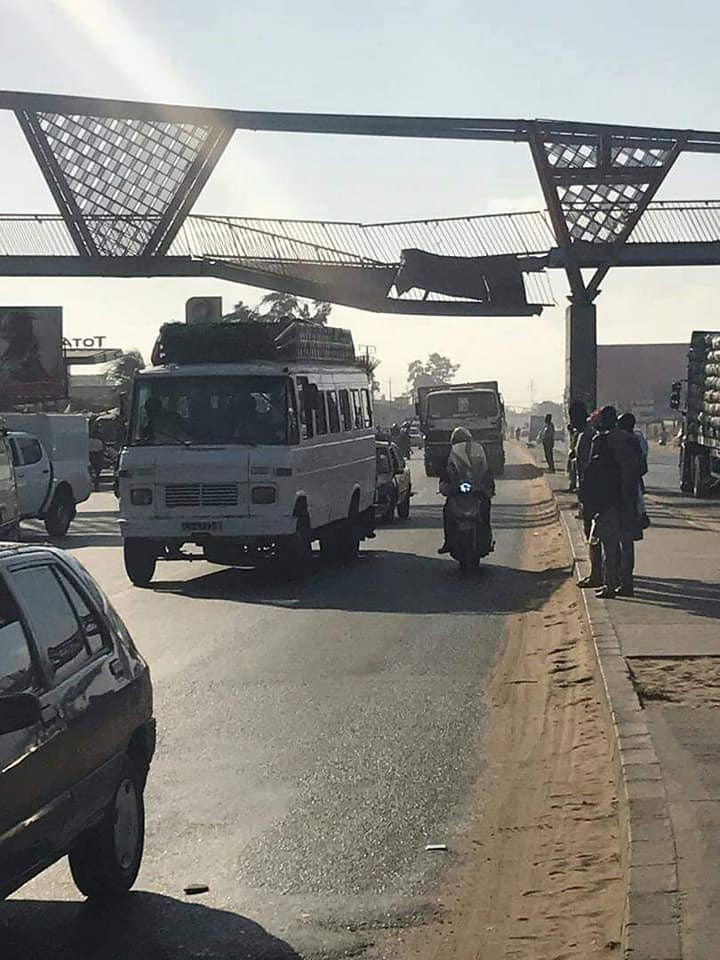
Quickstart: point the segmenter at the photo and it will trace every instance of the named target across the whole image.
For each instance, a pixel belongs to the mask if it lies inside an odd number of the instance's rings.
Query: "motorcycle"
[[[450,513],[449,536],[450,555],[458,562],[462,573],[466,574],[478,568],[480,559],[495,550],[489,518],[490,505],[487,495],[473,486],[472,482],[464,481],[459,484],[456,491],[449,496],[447,506]]]

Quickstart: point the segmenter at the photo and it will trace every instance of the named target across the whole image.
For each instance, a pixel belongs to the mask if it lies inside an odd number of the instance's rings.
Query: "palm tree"
[[[380,388],[380,384],[376,377],[375,372],[381,362],[380,358],[366,354],[359,354],[356,358],[356,364],[365,371],[370,380],[372,393],[374,394],[378,392]]]
[[[283,292],[271,292],[262,297],[258,304],[257,309],[264,320],[275,321],[291,318],[322,324],[327,323],[332,307],[331,303],[316,300],[312,301],[312,310],[307,300],[303,301],[295,295]]]

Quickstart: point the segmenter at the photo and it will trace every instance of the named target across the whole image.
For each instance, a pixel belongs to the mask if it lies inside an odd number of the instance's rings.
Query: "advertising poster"
[[[62,307],[0,306],[0,398],[7,401],[62,399],[66,396],[66,380],[62,346]]]

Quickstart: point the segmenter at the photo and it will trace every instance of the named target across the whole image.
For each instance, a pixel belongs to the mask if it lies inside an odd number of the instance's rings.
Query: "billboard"
[[[62,307],[0,306],[0,398],[5,401],[60,399],[66,397],[66,379],[62,347]]]

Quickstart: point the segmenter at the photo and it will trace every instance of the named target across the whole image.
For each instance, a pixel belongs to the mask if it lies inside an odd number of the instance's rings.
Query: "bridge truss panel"
[[[16,115],[80,254],[91,256],[158,256],[166,251],[233,133],[225,127],[113,117],[70,115],[55,113],[22,111]]]

